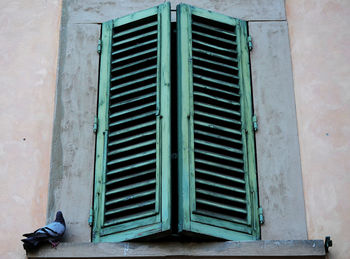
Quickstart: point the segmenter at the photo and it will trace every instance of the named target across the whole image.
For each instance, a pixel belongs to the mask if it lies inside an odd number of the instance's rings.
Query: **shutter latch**
[[[95,117],[94,119],[93,132],[96,133],[97,133],[98,129],[98,117]]]
[[[254,131],[257,131],[258,129],[258,124],[256,115],[253,115],[252,119],[253,127]]]
[[[248,36],[248,49],[251,51],[253,48],[252,40],[251,36]]]
[[[259,219],[260,225],[264,224],[264,221],[263,208],[261,207],[260,206],[258,210],[259,214]]]
[[[97,53],[100,54],[102,49],[102,42],[100,38],[98,41],[97,49]]]
[[[91,207],[90,211],[89,220],[88,218],[88,223],[90,227],[93,225],[93,217],[94,211]]]

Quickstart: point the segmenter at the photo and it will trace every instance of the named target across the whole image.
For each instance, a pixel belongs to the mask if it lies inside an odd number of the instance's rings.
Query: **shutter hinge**
[[[254,131],[256,132],[258,129],[258,124],[256,115],[253,115],[252,119],[253,127]]]
[[[333,241],[332,241],[330,236],[326,236],[325,238],[325,242],[324,246],[325,248],[325,252],[328,253],[329,251],[329,247],[332,247],[333,245]]]
[[[91,207],[90,211],[89,220],[88,218],[88,223],[90,227],[93,225],[93,217],[94,211]]]
[[[263,208],[261,207],[260,206],[258,210],[259,214],[258,212],[259,216],[259,219],[260,225],[264,224],[264,221]]]
[[[251,36],[248,36],[248,49],[251,51],[253,48],[252,40]]]
[[[97,53],[100,54],[102,49],[102,42],[100,38],[98,41],[97,49]]]
[[[93,131],[95,133],[97,133],[98,129],[98,117],[96,117],[94,118]]]

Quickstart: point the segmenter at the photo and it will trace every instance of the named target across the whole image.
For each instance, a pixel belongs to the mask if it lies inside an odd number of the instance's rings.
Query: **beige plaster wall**
[[[331,249],[330,258],[345,259],[350,258],[350,141],[350,49],[350,1],[346,0],[286,0],[286,7],[291,46],[298,122],[305,198],[309,239],[323,238],[327,235],[331,235],[334,243],[333,249]]]
[[[346,0],[286,0],[287,16],[289,26],[300,142],[309,239],[318,239],[330,234],[334,242],[330,258],[348,258],[350,251],[350,204],[348,200],[350,196],[350,146],[350,92],[347,88],[350,81],[350,52],[348,48],[350,41],[350,15],[350,2]],[[7,233],[0,235],[0,258],[24,258],[24,252],[19,241],[22,233],[35,229],[46,222],[47,191],[50,162],[50,152],[55,91],[61,0],[16,0],[1,0],[0,5],[0,85],[1,91],[0,132],[0,233]]]
[[[52,131],[58,47],[61,2],[57,0],[0,0],[0,7],[0,101],[1,105],[0,112],[0,237],[0,259],[24,258],[25,254],[20,241],[22,233],[31,231],[45,223],[46,219],[46,214]]]

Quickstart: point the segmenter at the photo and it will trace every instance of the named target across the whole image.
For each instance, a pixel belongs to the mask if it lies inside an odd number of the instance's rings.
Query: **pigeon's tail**
[[[20,240],[24,243],[23,244],[24,249],[28,251],[28,250],[32,250],[38,247],[38,244],[41,242],[34,237],[29,237],[25,239]]]

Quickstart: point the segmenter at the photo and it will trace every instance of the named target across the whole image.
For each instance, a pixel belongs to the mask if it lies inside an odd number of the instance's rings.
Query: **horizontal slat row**
[[[236,27],[211,21],[196,15],[192,15],[193,94],[194,98],[194,153],[195,167],[196,209],[194,213],[201,215],[231,222],[247,224],[247,213],[246,187],[244,165],[242,133],[241,102],[240,97],[236,33]]]
[[[107,149],[106,153],[107,157],[104,225],[107,226],[125,223],[130,221],[147,217],[156,213],[156,143],[157,134],[156,130],[157,76],[158,26],[157,15],[144,19],[113,28],[113,33],[111,63],[109,117],[109,129]]]

